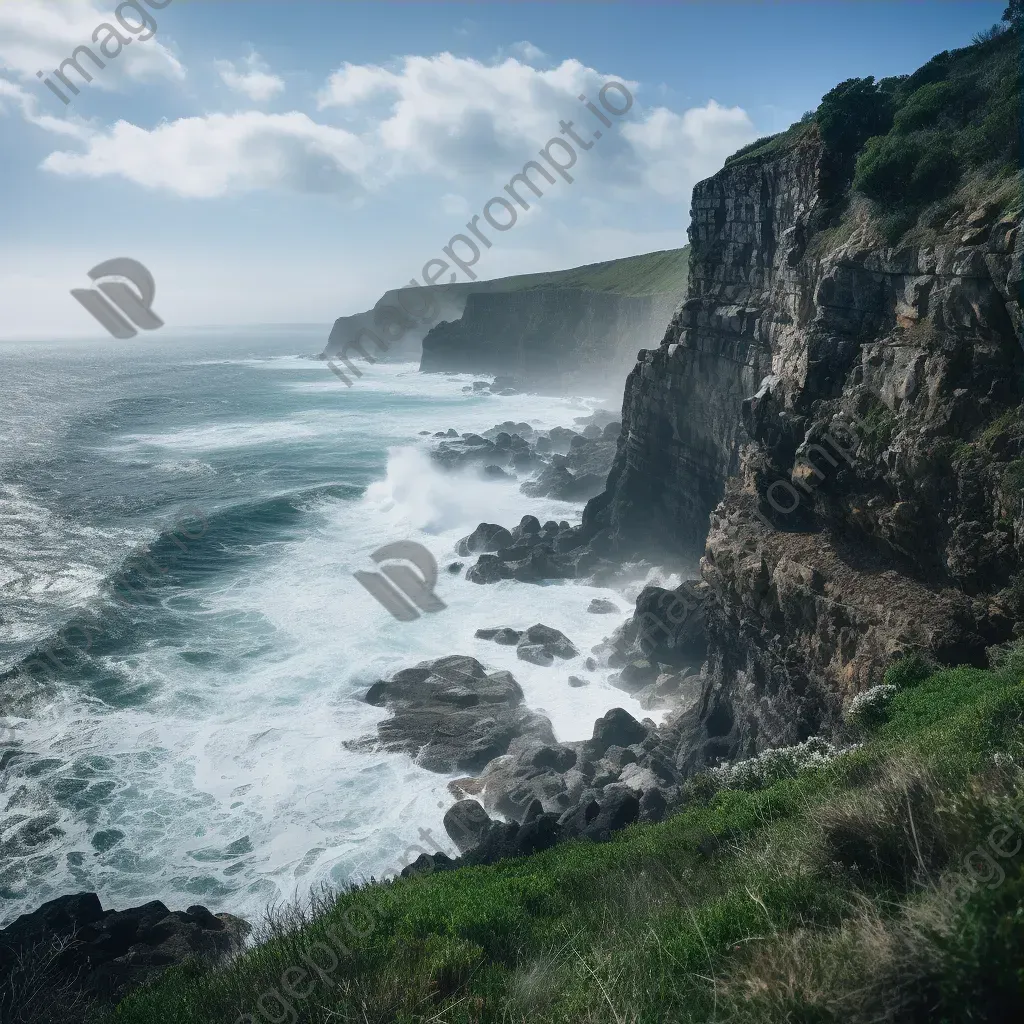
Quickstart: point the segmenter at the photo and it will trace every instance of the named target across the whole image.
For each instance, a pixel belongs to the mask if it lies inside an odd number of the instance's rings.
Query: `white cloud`
[[[572,123],[578,152],[573,176],[586,176],[588,191],[598,196],[604,187],[625,201],[651,194],[686,201],[695,182],[718,169],[727,155],[756,136],[750,117],[739,107],[726,108],[714,101],[677,113],[662,106],[643,112],[638,104],[607,128],[578,100],[581,93],[596,104],[608,77],[574,59],[542,71],[511,57],[492,65],[446,53],[429,57],[407,56],[392,67],[347,64],[332,74],[317,99],[326,119],[338,108],[344,111],[345,128],[325,123],[299,111],[272,115],[254,111],[183,118],[148,129],[124,122],[84,137],[85,152],[64,151],[51,154],[42,166],[64,176],[120,176],[141,185],[195,197],[211,197],[260,188],[283,188],[303,192],[335,191],[350,196],[374,192],[397,178],[430,176],[458,185],[442,199],[442,207],[461,217],[466,196],[472,209],[507,181],[553,137],[566,138],[559,125]],[[621,107],[627,96],[615,88],[606,95],[610,106]],[[565,195],[566,182],[559,178],[543,190]],[[252,54],[250,69],[279,81],[259,68],[259,56]],[[636,82],[621,83],[630,95],[640,90]],[[253,87],[262,96],[267,95],[263,83]],[[555,149],[556,158],[567,159],[566,151]]]
[[[556,67],[541,71],[510,57],[493,65],[444,53],[430,57],[406,56],[396,68],[346,65],[331,76],[318,98],[320,108],[343,107],[351,110],[364,102],[386,98],[391,108],[382,120],[375,110],[377,146],[389,160],[389,173],[431,173],[454,179],[470,174],[500,174],[532,157],[558,131],[561,120],[599,124],[577,98],[581,93],[595,98],[607,77],[575,60],[566,60]],[[626,82],[627,88],[636,89],[636,82]]]
[[[12,104],[19,108],[22,115],[26,121],[54,134],[62,134],[86,142],[91,134],[91,130],[86,123],[77,118],[61,118],[39,114],[38,98],[15,83],[0,76],[0,113],[6,112],[7,106]]]
[[[688,201],[694,183],[718,170],[726,157],[755,138],[757,133],[747,113],[740,107],[725,108],[711,99],[705,106],[691,108],[680,115],[664,107],[653,109],[644,120],[625,124],[621,130],[643,162],[643,179],[647,185],[662,196]]]
[[[186,73],[180,62],[156,35],[151,35],[154,24],[159,30],[161,13],[143,5],[123,10],[121,23],[107,6],[94,0],[64,0],[59,4],[43,0],[9,0],[0,4],[0,66],[9,78],[21,79],[40,89],[42,96],[54,98],[37,79],[37,71],[51,73],[80,46],[88,46],[105,66],[101,69],[95,66],[86,54],[81,54],[82,66],[90,70],[93,80],[88,86],[114,90],[123,77],[134,79],[157,78],[182,79]],[[101,29],[103,25],[112,26],[123,41],[118,43]],[[69,67],[67,76],[81,88],[77,73]],[[107,52],[102,53],[96,39],[106,44]],[[138,25],[138,31],[129,30],[128,25]],[[140,9],[149,25],[137,14]]]
[[[248,70],[239,71],[231,61],[217,61],[216,66],[223,82],[231,89],[244,95],[254,102],[264,102],[284,90],[286,84],[282,78],[270,72],[268,66],[256,52],[252,52],[246,59],[245,64]]]
[[[451,193],[441,196],[441,206],[442,210],[445,214],[457,217],[469,216],[470,208],[468,201],[463,196]]]
[[[101,177],[116,174],[144,187],[165,189],[187,197],[204,198],[279,186],[302,192],[329,192],[352,194],[365,188],[369,157],[360,138],[342,129],[316,123],[303,113],[269,114],[257,111],[178,119],[147,130],[121,120],[106,132],[93,134],[84,153],[62,151],[50,154],[43,162],[43,168],[65,176]]]

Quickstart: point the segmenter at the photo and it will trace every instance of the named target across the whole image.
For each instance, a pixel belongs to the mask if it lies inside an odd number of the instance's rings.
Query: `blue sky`
[[[156,280],[155,310],[168,325],[319,322],[369,307],[385,288],[415,279],[465,225],[532,158],[553,176],[507,231],[492,230],[472,272],[483,278],[569,266],[685,244],[690,190],[740,145],[789,125],[845,77],[909,73],[938,51],[959,46],[1000,18],[1005,0],[964,2],[592,3],[382,3],[161,0],[124,4],[120,27],[105,0],[0,0],[0,310],[0,338],[103,334],[68,292],[89,283],[85,272],[99,262],[124,255],[144,262]],[[88,44],[104,22],[130,41],[84,84],[66,105],[42,85],[35,72],[53,72],[78,44]],[[563,180],[538,154],[565,118],[592,143]],[[634,104],[605,130],[577,98],[582,91],[594,104],[604,82],[624,83]],[[443,280],[467,276],[449,262]],[[158,27],[144,25],[138,6]]]

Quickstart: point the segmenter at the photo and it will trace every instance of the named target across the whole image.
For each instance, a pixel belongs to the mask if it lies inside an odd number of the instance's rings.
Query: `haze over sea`
[[[415,364],[373,364],[349,389],[309,354],[321,350],[328,328],[321,325],[170,333],[133,342],[0,343],[0,376],[11,399],[0,409],[0,522],[0,670],[16,696],[0,713],[18,726],[0,744],[0,925],[62,892],[96,891],[105,906],[128,906],[154,899],[257,916],[269,901],[302,894],[314,885],[392,874],[425,848],[455,852],[441,825],[450,777],[419,769],[407,756],[343,744],[370,735],[385,712],[359,699],[376,678],[424,659],[459,653],[514,672],[530,707],[549,715],[559,740],[587,738],[595,719],[613,705],[646,716],[633,699],[598,676],[583,690],[568,687],[577,660],[547,669],[516,660],[515,650],[472,638],[479,626],[549,624],[567,633],[585,655],[610,630],[609,619],[585,613],[591,597],[609,597],[628,611],[619,594],[574,583],[477,585],[444,571],[458,540],[483,520],[511,527],[527,510],[542,519],[579,521],[582,504],[524,498],[515,482],[440,471],[430,460],[424,430],[483,431],[505,420],[524,420],[541,429],[569,425],[601,404],[596,398],[463,394],[471,376],[419,374]],[[353,571],[374,568],[369,554],[384,543],[409,539],[425,544],[441,566],[438,593],[448,609],[407,624],[395,620],[354,580]],[[65,652],[52,672],[22,671],[28,661],[55,646]]]

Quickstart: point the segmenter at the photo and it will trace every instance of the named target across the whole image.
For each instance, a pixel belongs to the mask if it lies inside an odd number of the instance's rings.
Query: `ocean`
[[[631,610],[621,594],[576,582],[474,584],[445,571],[459,540],[483,520],[511,527],[525,514],[578,523],[583,504],[523,497],[517,482],[442,471],[429,458],[428,430],[483,431],[505,420],[526,421],[539,429],[568,425],[603,404],[597,398],[463,393],[473,376],[420,374],[415,364],[374,364],[348,388],[311,355],[323,348],[327,325],[156,334],[138,341],[0,343],[0,902],[0,925],[60,894],[95,890],[106,907],[123,908],[158,898],[175,910],[195,903],[257,919],[268,904],[302,896],[312,888],[392,875],[424,849],[456,853],[442,826],[451,777],[420,769],[410,758],[357,743],[388,713],[359,699],[374,680],[424,659],[463,653],[516,675],[530,707],[549,716],[559,740],[588,738],[596,718],[616,705],[641,718],[649,714],[597,672],[586,689],[567,686],[577,660],[546,668],[517,660],[515,650],[473,638],[477,627],[547,624],[562,630],[585,655]],[[410,539],[430,549],[441,568],[437,592],[447,608],[408,623],[396,620],[353,578],[379,546]],[[587,614],[593,596],[616,600],[621,616]]]

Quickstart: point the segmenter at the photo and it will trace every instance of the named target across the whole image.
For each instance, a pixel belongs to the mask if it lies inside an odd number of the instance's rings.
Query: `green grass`
[[[503,293],[542,289],[579,289],[633,296],[664,296],[682,298],[685,292],[688,269],[689,245],[682,248],[642,254],[565,270],[516,276],[485,281],[431,286],[452,296],[463,296],[475,293]],[[417,308],[422,301],[414,293],[422,289],[400,289],[387,293],[389,297],[411,292],[410,305]]]
[[[900,689],[862,745],[828,764],[757,792],[721,791],[659,825],[633,826],[605,845],[571,843],[522,860],[380,884],[318,900],[313,917],[290,925],[279,917],[274,936],[223,969],[180,968],[122,1002],[114,1019],[121,1024],[198,1024],[255,1020],[321,1022],[481,1024],[485,1022],[640,1024],[660,1022],[822,1022],[1002,1020],[1019,996],[1024,940],[1019,899],[1024,893],[1024,853],[998,861],[1005,881],[954,900],[963,857],[1022,805],[1020,725],[1024,711],[1024,658],[1017,654],[998,670],[951,668],[926,675],[921,664],[902,663],[888,676]],[[304,957],[332,966],[317,941],[331,941],[338,964],[319,978]]]

